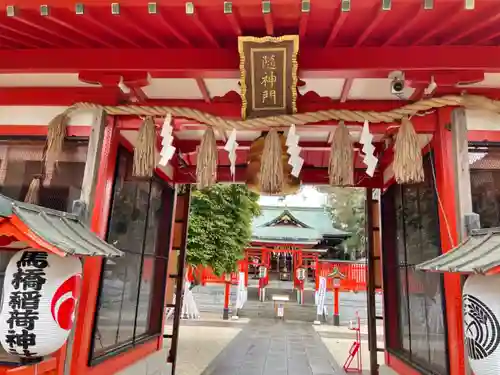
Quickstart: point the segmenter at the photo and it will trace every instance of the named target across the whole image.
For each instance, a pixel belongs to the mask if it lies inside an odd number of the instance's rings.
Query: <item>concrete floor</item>
[[[222,321],[217,314],[203,314],[200,321],[183,321],[180,334],[177,375],[335,375],[344,374],[342,367],[354,338],[353,332],[346,327],[335,327],[328,325],[315,326],[305,322],[286,322],[262,319],[233,321]],[[365,336],[362,337],[362,352],[363,368],[367,370],[369,357]],[[381,365],[380,375],[394,375],[393,371],[383,366],[383,352],[378,357]],[[378,332],[379,341],[383,340],[381,326]],[[362,374],[366,375],[370,372],[365,370]]]

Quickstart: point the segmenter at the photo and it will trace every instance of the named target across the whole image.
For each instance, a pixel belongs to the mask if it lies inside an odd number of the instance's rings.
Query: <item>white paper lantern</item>
[[[5,274],[0,315],[0,342],[6,351],[14,355],[29,358],[45,356],[55,352],[63,346],[69,335],[74,319],[76,306],[80,290],[82,267],[79,259],[71,256],[63,257],[35,249],[27,249],[18,252],[12,257],[7,267]]]
[[[306,270],[303,268],[297,268],[296,271],[296,276],[299,281],[301,281],[305,280],[306,276]]]
[[[498,375],[500,372],[500,275],[489,276],[475,275],[469,277],[464,285],[463,292],[464,337],[471,368],[476,375]]]

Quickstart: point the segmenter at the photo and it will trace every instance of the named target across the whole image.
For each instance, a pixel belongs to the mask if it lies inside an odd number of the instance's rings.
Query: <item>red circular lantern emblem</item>
[[[70,277],[61,284],[52,297],[51,306],[51,312],[54,320],[63,330],[70,330],[73,323],[76,304],[79,296],[81,280],[81,275],[77,274]]]

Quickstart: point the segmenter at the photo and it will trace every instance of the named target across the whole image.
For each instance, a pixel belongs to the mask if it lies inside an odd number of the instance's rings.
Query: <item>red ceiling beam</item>
[[[112,35],[116,38],[121,40],[125,42],[133,47],[141,48],[141,46],[133,40],[124,35],[113,28],[109,26],[105,23],[96,18],[91,14],[88,14],[89,12],[85,15],[85,21],[90,23],[99,28]]]
[[[500,37],[500,31],[497,31],[480,38],[476,43],[478,45],[486,44],[492,40],[497,38]]]
[[[422,99],[423,96],[425,91],[425,87],[418,85],[418,87],[414,87],[415,90],[414,91],[410,97],[409,100],[412,101],[417,101],[421,99]]]
[[[398,40],[403,34],[409,30],[410,30],[413,25],[417,24],[422,14],[426,12],[423,8],[419,7],[419,8],[416,14],[410,19],[406,20],[403,24],[399,25],[398,29],[384,42],[383,41],[382,46],[389,46]]]
[[[452,24],[461,17],[463,17],[464,12],[462,12],[463,8],[463,4],[460,4],[459,8],[456,9],[454,14],[444,19],[441,19],[439,23],[434,25],[428,28],[428,31],[420,35],[420,37],[410,44],[415,46],[420,45],[431,37],[438,34],[444,30],[449,29]]]
[[[146,7],[148,1],[142,0],[121,0],[119,4],[123,7]],[[23,8],[38,10],[40,6],[40,0],[23,0],[20,2]],[[86,0],[85,3],[88,7],[107,6],[110,4],[109,0]],[[57,6],[61,7],[69,3],[74,5],[74,1],[62,0],[46,0],[42,3],[52,6]],[[358,0],[353,3],[353,7],[360,6],[380,5],[380,0]],[[248,6],[255,6],[261,2],[258,0],[237,0],[239,1],[234,1],[239,7]],[[184,8],[186,1],[184,0],[170,0],[161,3],[174,7],[179,7]],[[297,5],[297,0],[272,0],[272,5]],[[196,2],[208,6],[214,6],[214,4],[220,4],[220,8],[222,9],[222,3],[214,0],[211,1],[207,0],[202,2]],[[481,3],[492,4],[490,3],[497,4],[498,0],[481,0]],[[13,3],[12,1],[2,0],[0,2],[0,6],[9,5]],[[415,3],[415,0],[399,0],[399,2],[403,4],[408,3]],[[318,5],[329,4],[334,2],[322,0]],[[448,2],[464,3],[460,0],[448,0]],[[197,5],[198,7],[202,7],[202,5]]]
[[[211,103],[211,101],[212,101],[207,87],[205,81],[201,78],[197,77],[199,78],[196,78],[196,82],[200,91],[202,94],[203,98],[206,103]]]
[[[273,21],[271,13],[264,13],[263,15],[265,24],[266,32],[267,35],[269,36],[273,36],[274,34],[274,28]]]
[[[299,37],[302,41],[304,39],[307,31],[307,29],[309,17],[310,12],[301,12],[299,24]]]
[[[218,41],[210,31],[209,31],[204,22],[201,21],[197,13],[195,13],[191,15],[191,17],[194,23],[198,28],[205,36],[213,47],[218,48],[220,48],[220,45]]]
[[[242,35],[242,31],[239,20],[237,19],[239,18],[236,12],[236,10],[237,9],[233,8],[231,13],[227,13],[226,15],[229,20],[229,22],[234,31],[237,36],[241,36]]]
[[[326,42],[325,47],[330,47],[339,33],[343,25],[347,18],[348,12],[345,12],[341,10],[341,6],[339,6],[338,11],[339,11],[339,15],[337,19],[335,20],[329,35]]]
[[[78,39],[73,38],[47,28],[41,25],[39,21],[28,17],[24,13],[20,16],[13,19],[20,23],[22,23],[30,27],[40,31],[46,34],[52,35],[54,37],[64,40],[72,45],[75,45],[82,48],[88,48],[88,44],[82,42]]]
[[[344,82],[340,97],[340,102],[344,103],[345,102],[347,101],[349,94],[350,91],[353,83],[353,79],[351,78],[346,78]]]
[[[0,72],[76,72],[84,70],[117,71],[142,71],[153,72],[176,74],[187,77],[208,76],[239,77],[239,57],[237,49],[190,49],[144,49],[139,51],[132,49],[68,49],[0,51]],[[350,77],[356,74],[366,75],[366,71],[419,70],[435,71],[440,70],[469,70],[500,71],[500,51],[498,47],[480,46],[425,46],[421,47],[366,47],[352,48],[302,49],[299,58],[300,77],[326,77],[332,74]]]
[[[0,35],[0,39],[3,39],[8,41],[14,45],[19,46],[36,49],[37,48],[39,48],[36,44],[32,42],[19,40],[20,39],[10,36],[8,36],[3,33],[3,34]]]
[[[358,47],[362,45],[372,32],[382,21],[389,12],[390,11],[378,10],[376,15],[365,29],[356,42],[354,46],[354,47]]]
[[[131,91],[139,104],[143,104],[144,103],[148,100],[148,96],[145,93],[141,87],[137,87],[132,86],[134,87],[130,87]]]
[[[187,46],[191,45],[190,41],[180,32],[167,20],[167,16],[160,10],[158,14],[160,21],[163,25],[164,27],[168,29],[169,32],[173,35],[180,41]]]
[[[0,88],[0,105],[4,105],[47,106],[53,106],[57,105],[64,106],[69,106],[77,102],[92,102],[104,105],[117,105],[120,103],[122,96],[121,90],[116,87],[94,87],[72,88],[51,87],[49,88],[44,87],[28,88],[18,87]]]
[[[22,36],[26,38],[40,42],[48,46],[56,47],[59,46],[51,41],[50,41],[45,38],[36,36],[31,34],[3,24],[0,24],[0,28]]]
[[[48,17],[46,19],[56,24],[61,26],[66,29],[70,30],[76,34],[94,42],[101,46],[105,46],[109,48],[114,48],[117,47],[96,36],[79,28],[74,26],[69,23],[64,21],[57,17],[56,18],[57,12],[56,14],[52,14]]]
[[[328,172],[328,168],[318,168],[304,167],[301,172],[300,177],[301,181],[306,184],[316,184],[321,185],[329,183]],[[381,188],[383,187],[383,182],[382,175],[378,172],[376,172],[374,177],[370,178],[363,170],[355,170],[355,176],[356,186],[364,187]],[[177,167],[174,174],[175,183],[195,183],[196,168],[195,166]],[[219,166],[217,172],[217,182],[233,182],[229,167]],[[234,181],[242,183],[246,181],[246,166],[236,166],[236,175]]]
[[[131,27],[148,39],[153,42],[158,46],[166,48],[167,47],[166,43],[165,43],[152,32],[147,31],[147,24],[138,24],[133,16],[128,12],[123,11],[120,15],[127,23],[127,25]],[[140,54],[140,51],[137,53]]]
[[[483,21],[473,24],[468,27],[463,29],[463,31],[457,33],[453,33],[447,40],[442,41],[442,44],[452,44],[459,41],[465,37],[470,35],[476,32],[481,29],[484,29],[492,25],[497,25],[500,20],[500,10],[499,10]]]
[[[7,137],[7,136],[30,137],[46,137],[48,132],[48,126],[38,125],[27,125],[0,125],[0,136]],[[89,137],[92,129],[92,126],[76,125],[68,125],[66,128],[66,137]]]

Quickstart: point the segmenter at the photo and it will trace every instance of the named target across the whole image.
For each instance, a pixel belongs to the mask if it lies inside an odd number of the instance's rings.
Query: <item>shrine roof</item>
[[[47,243],[61,251],[67,255],[84,256],[93,256],[116,257],[123,256],[122,252],[98,237],[89,230],[76,215],[14,200],[0,194],[0,217],[11,219],[13,217],[19,219],[27,228],[26,235],[35,242],[40,244],[43,248],[43,243]]]
[[[257,241],[282,241],[308,243],[316,243],[325,238],[339,238],[343,239],[348,238],[350,234],[334,227],[328,214],[322,207],[279,207],[265,206],[261,208],[261,215],[253,220],[253,239]],[[290,221],[292,225],[280,225],[279,221],[285,217]]]
[[[462,273],[469,274],[483,274],[488,275],[498,273],[500,264],[500,228],[483,229],[474,230],[468,238],[454,249],[435,258],[415,266],[417,270],[426,271]]]

